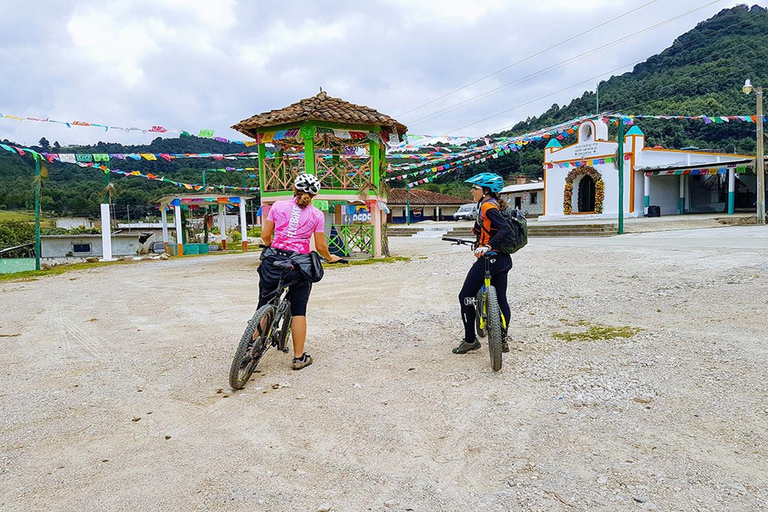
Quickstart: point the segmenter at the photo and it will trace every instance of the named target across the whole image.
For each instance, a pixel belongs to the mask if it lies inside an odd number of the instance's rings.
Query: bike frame
[[[483,303],[480,308],[476,303],[475,305],[480,321],[480,328],[485,330],[487,321],[487,289],[491,286],[490,259],[498,254],[493,251],[488,251],[483,254],[484,262],[484,278],[482,287]],[[442,240],[452,242],[457,245],[469,245],[473,250],[475,247],[475,242],[470,240],[446,237],[443,237]],[[507,322],[503,313],[501,315],[502,326],[506,331],[507,327]]]

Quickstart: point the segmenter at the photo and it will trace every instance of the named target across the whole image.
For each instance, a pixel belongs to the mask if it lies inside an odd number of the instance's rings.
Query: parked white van
[[[469,203],[461,206],[456,213],[453,214],[454,220],[474,220],[476,217],[478,209],[476,203]]]

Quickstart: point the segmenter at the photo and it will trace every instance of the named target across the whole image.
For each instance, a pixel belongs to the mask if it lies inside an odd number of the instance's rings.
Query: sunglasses
[[[482,187],[481,187],[474,185],[473,184],[472,189],[475,190],[482,191]]]

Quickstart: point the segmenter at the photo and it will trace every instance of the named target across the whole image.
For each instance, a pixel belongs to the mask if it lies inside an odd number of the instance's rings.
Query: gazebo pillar
[[[164,252],[168,252],[169,235],[168,230],[167,218],[166,205],[161,204],[160,208],[161,212],[162,230],[162,234],[163,246]]]
[[[176,233],[177,256],[183,256],[183,247],[181,211],[180,199],[176,199],[179,201],[179,204],[174,206],[175,225]]]
[[[371,216],[373,224],[374,240],[373,254],[374,258],[378,258],[382,257],[382,225],[381,210],[377,200],[371,208]]]
[[[218,216],[220,236],[221,245],[222,251],[227,249],[226,220],[226,207],[223,203],[219,203],[218,208]]]
[[[245,201],[244,197],[240,197],[239,211],[240,215],[241,233],[242,251],[247,252],[248,245],[247,238],[246,212],[245,205]]]

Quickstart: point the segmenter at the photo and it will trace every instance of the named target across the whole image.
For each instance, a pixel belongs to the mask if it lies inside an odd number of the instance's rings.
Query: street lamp
[[[756,150],[756,163],[755,170],[757,178],[757,200],[756,211],[759,224],[765,223],[766,218],[765,201],[765,168],[764,159],[763,136],[762,87],[753,87],[750,79],[747,79],[741,90],[746,94],[750,94],[754,88],[756,95],[756,126],[757,147]]]

